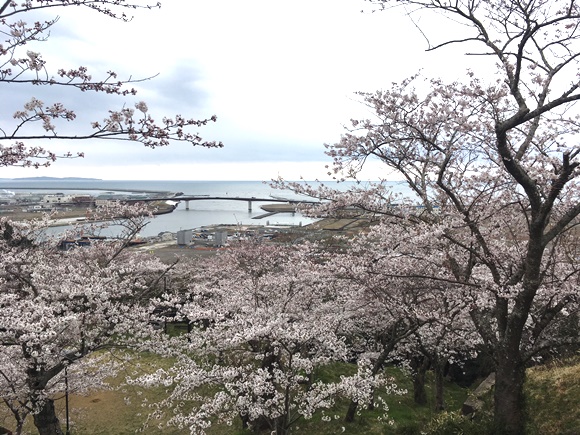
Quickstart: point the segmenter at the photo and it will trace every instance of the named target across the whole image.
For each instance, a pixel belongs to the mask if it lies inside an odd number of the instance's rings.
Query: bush
[[[484,413],[475,418],[468,416],[464,416],[457,410],[452,412],[443,412],[436,415],[421,433],[432,435],[493,435],[493,420],[490,414]]]

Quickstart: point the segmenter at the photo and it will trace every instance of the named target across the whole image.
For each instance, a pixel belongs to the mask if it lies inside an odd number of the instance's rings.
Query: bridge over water
[[[151,198],[141,198],[133,200],[136,202],[159,201],[175,201],[179,202],[184,201],[186,206],[186,210],[189,210],[189,205],[190,201],[213,200],[244,201],[248,203],[248,211],[252,212],[252,202],[272,202],[292,204],[297,204],[314,203],[314,201],[294,200],[293,199],[277,198],[242,197],[220,196],[198,195],[180,195],[178,196],[159,197]]]
[[[190,195],[179,192],[173,192],[152,190],[136,189],[124,189],[112,187],[101,187],[97,188],[93,187],[76,187],[72,188],[65,186],[36,187],[13,185],[8,184],[7,186],[2,186],[2,189],[13,190],[41,190],[78,191],[88,190],[92,191],[123,192],[152,194],[155,196],[144,198],[131,198],[130,195],[123,199],[128,202],[174,201],[179,202],[184,201],[186,205],[186,210],[189,210],[189,201],[210,200],[244,201],[248,203],[248,211],[252,212],[252,202],[271,202],[291,204],[313,204],[317,202],[313,201],[302,200],[272,197],[265,198],[253,197],[212,196],[206,195]]]

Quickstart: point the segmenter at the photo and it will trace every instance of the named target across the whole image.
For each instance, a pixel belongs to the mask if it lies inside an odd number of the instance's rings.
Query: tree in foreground
[[[148,255],[126,251],[126,240],[92,240],[89,246],[70,247],[61,243],[59,238],[49,239],[40,236],[46,228],[42,223],[22,224],[2,220],[0,243],[0,305],[2,309],[0,320],[0,395],[16,419],[16,433],[20,433],[26,416],[32,414],[39,434],[55,434],[62,433],[54,407],[54,400],[63,394],[66,387],[72,391],[81,392],[101,385],[106,377],[113,375],[124,359],[120,354],[114,357],[112,351],[135,347],[144,338],[152,339],[157,333],[149,322],[150,315],[148,299],[160,293],[160,281],[171,267]],[[140,229],[144,220],[142,212],[133,207],[117,206],[116,215],[122,214],[133,223],[126,226]],[[135,232],[126,233],[126,239],[133,237]]]
[[[96,385],[116,367],[114,360],[98,351],[136,343],[140,337],[152,332],[147,321],[148,313],[143,303],[157,287],[159,278],[168,268],[153,259],[130,253],[125,249],[134,232],[126,234],[127,238],[116,242],[92,242],[90,247],[63,251],[53,242],[38,237],[44,231],[43,224],[20,224],[4,220],[0,224],[0,305],[2,312],[0,323],[0,393],[4,402],[13,413],[19,434],[26,416],[32,413],[39,432],[45,434],[62,433],[54,409],[53,401],[63,389],[63,372],[67,372],[71,388],[80,391]],[[35,89],[35,96],[12,108],[3,100],[2,122],[0,129],[0,166],[48,166],[59,157],[80,157],[84,153],[58,155],[43,147],[46,140],[114,140],[138,142],[152,148],[178,141],[206,147],[222,147],[221,143],[205,141],[193,130],[215,121],[215,117],[204,119],[191,119],[178,115],[155,122],[143,100],[110,110],[103,118],[85,126],[78,123],[75,107],[67,107],[60,101],[41,101],[42,90],[47,87],[130,97],[137,93],[132,84],[148,79],[119,79],[115,71],[108,71],[96,79],[86,67],[60,68],[49,65],[40,52],[35,51],[40,44],[49,40],[51,31],[59,19],[45,19],[45,12],[68,6],[85,7],[111,18],[126,21],[132,19],[125,12],[139,8],[150,9],[161,6],[121,0],[96,0],[64,1],[40,0],[26,1],[0,0],[0,87]],[[142,214],[129,207],[122,211],[123,219],[117,219],[121,210],[108,209],[105,218],[112,218],[133,230],[142,224]]]
[[[189,119],[183,116],[164,117],[161,122],[156,122],[150,114],[146,103],[141,101],[111,110],[100,120],[93,120],[90,125],[77,125],[75,108],[67,107],[60,101],[42,101],[39,97],[43,87],[49,87],[131,97],[138,92],[131,85],[148,79],[120,79],[115,71],[108,71],[97,78],[84,66],[70,69],[50,66],[43,58],[42,53],[33,51],[41,42],[46,43],[50,37],[50,31],[58,22],[58,18],[47,20],[39,13],[69,6],[85,7],[114,19],[129,21],[132,17],[124,12],[140,8],[149,9],[160,7],[160,3],[150,5],[122,0],[83,0],[71,2],[66,0],[38,0],[26,1],[0,0],[0,62],[0,87],[32,87],[38,94],[9,113],[3,113],[3,124],[0,128],[0,166],[47,166],[59,156],[43,147],[42,143],[48,139],[69,140],[74,141],[95,139],[106,140],[137,141],[151,148],[168,145],[175,140],[205,147],[222,147],[221,143],[205,141],[193,130],[216,120],[215,116],[207,119]],[[84,153],[67,153],[59,157],[79,157]],[[74,127],[64,125],[69,123],[75,123]],[[3,110],[12,110],[6,105]]]
[[[399,279],[420,279],[449,283],[449,294],[468,303],[469,318],[495,364],[496,375],[494,415],[496,433],[525,434],[523,386],[526,366],[541,356],[554,354],[578,343],[579,266],[578,261],[578,216],[580,212],[578,121],[575,104],[580,97],[578,69],[580,10],[575,1],[487,1],[483,2],[412,0],[395,1],[375,1],[389,11],[389,5],[402,5],[417,14],[438,13],[437,19],[450,18],[450,29],[459,29],[456,37],[434,44],[430,50],[443,50],[446,45],[464,44],[470,52],[495,62],[495,77],[477,77],[477,71],[469,71],[465,80],[450,83],[413,77],[379,92],[360,94],[374,117],[352,121],[352,127],[338,143],[328,147],[328,154],[334,158],[335,170],[357,172],[370,157],[378,159],[401,176],[419,200],[417,207],[384,195],[384,185],[379,190],[335,195],[337,205],[351,205],[387,216],[388,226],[424,226],[423,242],[415,245],[399,243],[400,264],[407,262],[405,269],[393,264],[393,274]],[[428,245],[438,246],[437,251],[429,252]]]
[[[172,414],[169,423],[180,428],[188,428],[193,433],[202,433],[214,423],[231,424],[235,421],[257,432],[265,430],[281,435],[294,432],[301,419],[311,419],[316,411],[330,409],[338,398],[354,399],[363,406],[371,400],[374,392],[382,386],[385,393],[392,388],[387,378],[372,375],[368,362],[361,361],[357,373],[347,373],[339,378],[323,377],[324,371],[352,357],[344,340],[345,306],[340,295],[347,293],[320,262],[321,252],[307,245],[285,247],[245,241],[238,246],[233,246],[204,265],[196,264],[196,272],[190,275],[193,284],[187,294],[167,295],[164,304],[178,307],[178,317],[185,318],[193,327],[191,332],[176,339],[169,353],[177,356],[179,362],[170,370],[161,370],[138,380],[140,384],[172,386],[170,396],[158,405],[159,409],[152,417],[160,417],[164,411]]]

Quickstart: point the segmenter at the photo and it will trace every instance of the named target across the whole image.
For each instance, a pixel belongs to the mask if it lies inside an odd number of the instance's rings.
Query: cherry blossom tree
[[[330,259],[325,264],[327,271],[336,277],[347,281],[346,312],[351,314],[345,332],[351,347],[357,352],[367,352],[373,355],[372,374],[380,373],[387,362],[402,363],[406,368],[421,368],[420,356],[426,356],[425,362],[429,363],[440,376],[448,363],[458,361],[471,354],[480,341],[467,314],[469,301],[457,296],[463,288],[441,263],[442,253],[450,249],[445,238],[432,239],[431,232],[436,237],[441,229],[429,222],[417,221],[416,207],[410,208],[408,222],[404,219],[401,205],[397,206],[397,215],[388,216],[388,208],[383,205],[385,214],[380,221],[354,237],[346,236],[342,237],[341,249],[333,251]],[[443,408],[442,395],[443,377],[437,376],[438,408]],[[418,397],[424,389],[419,370],[415,377]],[[352,403],[346,417],[346,421],[352,421],[356,411],[356,403]],[[356,190],[349,195],[341,194],[341,200],[355,197]],[[356,201],[361,204],[362,196]]]
[[[309,245],[279,246],[253,242],[245,242],[238,246],[233,246],[204,265],[196,264],[197,272],[189,274],[194,283],[187,294],[167,295],[165,301],[156,302],[178,307],[178,317],[187,318],[194,328],[174,345],[173,354],[177,353],[178,363],[170,370],[164,370],[142,377],[138,382],[145,385],[163,385],[172,387],[171,395],[161,403],[154,417],[159,417],[164,410],[171,410],[170,424],[190,429],[191,433],[202,433],[216,421],[226,425],[240,418],[243,425],[256,431],[267,429],[278,434],[292,433],[301,418],[310,419],[316,411],[332,407],[338,397],[352,398],[363,405],[370,401],[374,391],[383,386],[387,392],[391,389],[387,378],[372,375],[368,361],[360,361],[358,373],[344,376],[333,381],[324,381],[319,378],[320,371],[339,362],[345,362],[351,356],[343,334],[345,310],[341,295],[347,294],[320,261],[323,253]]]
[[[99,242],[94,238],[89,247],[66,250],[45,236],[47,221],[23,224],[2,219],[0,223],[0,305],[2,312],[0,323],[0,395],[16,419],[16,432],[20,433],[25,417],[32,413],[39,432],[45,434],[62,433],[54,409],[54,401],[63,390],[63,373],[67,373],[70,388],[80,391],[96,385],[114,372],[118,359],[106,354],[102,350],[137,344],[139,340],[158,333],[150,329],[147,300],[158,288],[160,278],[171,268],[150,257],[131,253],[126,249],[131,239],[147,221],[144,212],[133,207],[116,205],[100,212],[100,217],[125,228],[117,241]],[[24,1],[0,0],[0,86],[29,87],[37,94],[10,113],[3,113],[0,129],[0,166],[36,167],[49,165],[58,158],[82,157],[83,153],[66,153],[59,155],[43,147],[46,140],[114,140],[139,142],[152,149],[178,141],[206,147],[222,147],[221,143],[204,141],[194,130],[217,119],[190,119],[180,115],[164,117],[160,123],[154,120],[146,103],[140,100],[109,111],[102,118],[84,126],[77,121],[78,108],[67,107],[60,101],[41,101],[42,90],[49,87],[75,90],[130,98],[136,94],[133,84],[150,79],[120,79],[115,71],[93,73],[83,66],[71,69],[50,65],[36,49],[41,42],[46,42],[59,19],[46,19],[46,12],[69,6],[84,7],[113,19],[128,21],[132,18],[127,12],[138,8],[149,9],[160,7],[160,3],[150,5],[122,0],[42,0]],[[103,226],[95,220],[91,231]]]
[[[69,140],[87,140],[92,139],[130,141],[139,142],[148,147],[164,146],[176,141],[207,147],[221,147],[222,143],[205,141],[195,132],[190,131],[216,120],[215,116],[205,119],[190,119],[180,115],[164,117],[159,123],[150,115],[146,102],[141,101],[116,109],[111,109],[102,120],[94,120],[91,125],[75,126],[74,133],[64,132],[63,124],[75,122],[78,109],[67,107],[59,101],[45,102],[35,96],[28,101],[23,101],[21,107],[11,114],[13,121],[0,126],[0,166],[47,166],[58,157],[82,157],[84,153],[66,153],[59,156],[43,147],[42,142],[48,139]],[[58,24],[58,18],[41,20],[34,12],[46,12],[69,6],[85,7],[114,19],[129,21],[132,17],[126,13],[132,10],[159,8],[161,3],[150,5],[122,0],[91,0],[67,1],[38,0],[26,1],[2,0],[0,4],[0,49],[0,86],[28,86],[41,93],[43,87],[75,88],[82,92],[92,92],[131,97],[138,93],[131,85],[150,78],[136,79],[120,79],[114,71],[100,72],[97,79],[84,65],[71,69],[51,66],[43,58],[42,54],[32,50],[38,42],[46,42],[50,36],[50,30]]]
[[[354,175],[370,158],[378,158],[389,170],[398,172],[419,199],[416,207],[394,204],[381,190],[374,199],[371,191],[335,195],[340,203],[392,217],[391,225],[424,226],[423,242],[416,245],[400,244],[397,248],[410,266],[393,272],[402,278],[449,282],[456,297],[468,302],[470,320],[496,365],[495,422],[497,433],[520,434],[525,432],[523,385],[526,366],[542,353],[556,351],[578,341],[577,326],[579,275],[577,234],[578,216],[580,212],[578,122],[573,103],[580,98],[578,70],[578,30],[580,11],[574,1],[491,1],[481,2],[414,0],[373,2],[386,8],[404,5],[411,14],[427,14],[432,11],[461,25],[456,36],[429,46],[432,51],[453,44],[466,44],[471,53],[490,59],[496,69],[496,77],[481,77],[469,70],[465,79],[451,83],[415,76],[379,92],[359,94],[375,116],[352,121],[352,128],[335,144],[327,147],[337,173],[345,170]],[[575,333],[563,334],[562,323],[575,322]],[[427,247],[442,245],[438,252]]]
[[[400,358],[402,354],[396,350],[423,326],[427,327],[434,319],[429,300],[437,295],[432,285],[421,280],[399,280],[392,272],[397,269],[399,252],[392,249],[405,237],[411,236],[397,231],[401,227],[391,228],[386,232],[387,226],[376,225],[366,233],[360,234],[353,240],[345,237],[334,242],[342,249],[332,251],[324,265],[327,272],[342,283],[341,287],[347,290],[342,297],[345,311],[341,329],[353,353],[370,357],[372,362],[371,374],[381,376],[386,363]],[[359,405],[352,400],[345,417],[347,423],[354,420]]]
[[[62,434],[53,403],[67,389],[79,392],[102,385],[104,379],[114,373],[127,357],[113,351],[128,348],[136,348],[143,339],[153,339],[159,334],[148,321],[150,317],[148,300],[161,292],[160,280],[173,266],[162,264],[156,257],[127,251],[125,240],[92,240],[90,245],[64,250],[59,238],[40,237],[46,227],[44,222],[21,223],[9,222],[4,219],[0,222],[3,236],[0,240],[0,305],[2,312],[0,319],[0,396],[16,419],[16,433],[20,433],[26,416],[32,414],[39,434]],[[144,215],[133,207],[118,206],[115,215],[134,222],[126,228],[139,229]],[[127,240],[134,236],[134,230],[126,233]]]
[[[397,352],[412,356],[405,361],[413,371],[415,399],[425,397],[425,401],[421,404],[426,404],[426,393],[424,389],[425,382],[424,377],[425,371],[429,367],[433,370],[435,377],[435,410],[440,411],[445,409],[444,394],[444,378],[446,370],[450,364],[462,364],[465,359],[476,356],[481,342],[473,325],[469,318],[468,310],[463,300],[456,298],[452,291],[439,291],[436,296],[429,300],[434,320],[420,328],[398,346]]]

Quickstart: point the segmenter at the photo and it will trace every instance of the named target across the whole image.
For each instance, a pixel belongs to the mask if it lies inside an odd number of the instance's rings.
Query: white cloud
[[[44,143],[47,148],[86,151],[84,161],[58,162],[49,171],[65,176],[78,173],[105,178],[144,177],[194,179],[221,176],[232,180],[232,173],[244,179],[267,179],[278,173],[286,178],[316,178],[325,173],[324,143],[337,142],[348,120],[364,113],[365,109],[356,100],[355,91],[371,91],[385,87],[424,68],[430,73],[455,77],[462,74],[463,68],[456,63],[453,70],[440,58],[447,52],[425,53],[426,42],[400,9],[374,13],[360,13],[369,3],[362,0],[296,0],[289,2],[274,0],[204,0],[188,1],[164,0],[161,10],[137,11],[134,20],[128,23],[113,20],[82,8],[67,7],[58,11],[61,17],[50,38],[38,47],[54,67],[87,65],[96,77],[112,68],[123,78],[142,78],[158,74],[156,78],[138,84],[139,94],[136,98],[120,98],[101,95],[72,93],[57,88],[29,89],[10,87],[4,95],[17,108],[33,94],[51,101],[63,101],[77,108],[83,128],[87,128],[89,121],[105,118],[108,108],[117,109],[125,102],[129,106],[144,98],[154,116],[181,114],[188,117],[206,118],[216,113],[219,123],[198,130],[205,139],[224,141],[224,150],[201,150],[177,145],[152,151],[138,145],[91,143]],[[1,113],[0,120],[12,114]]]

